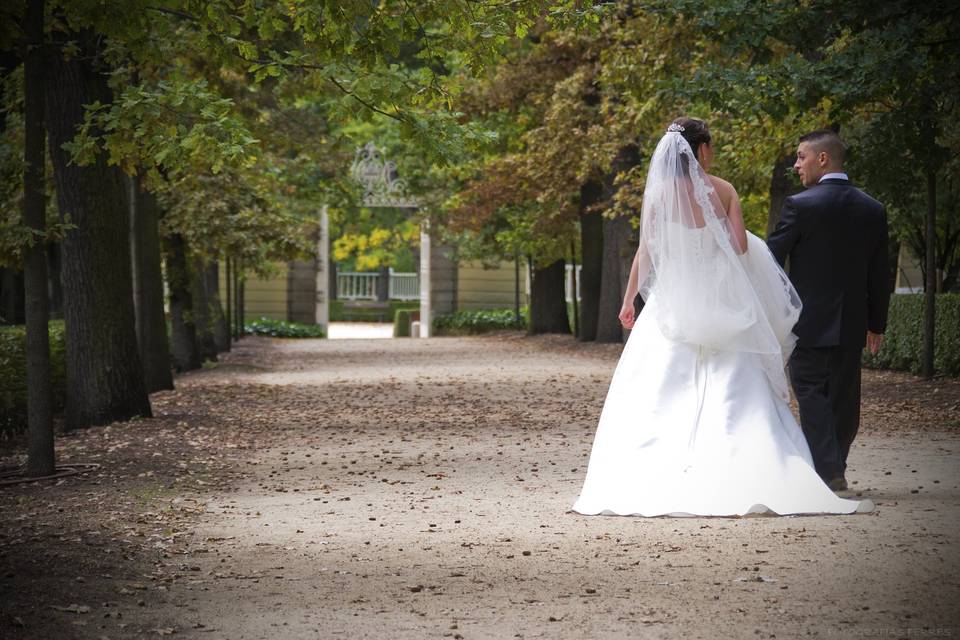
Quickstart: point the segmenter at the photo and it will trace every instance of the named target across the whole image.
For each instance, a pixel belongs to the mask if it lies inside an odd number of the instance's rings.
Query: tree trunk
[[[926,249],[925,262],[926,266],[924,296],[924,323],[921,374],[927,380],[932,379],[934,375],[935,335],[935,309],[937,284],[936,255],[936,175],[935,169],[927,168],[928,202],[926,221]]]
[[[620,216],[612,219],[605,218],[603,222],[603,255],[600,294],[596,341],[614,343],[624,341],[626,334],[619,320],[619,312],[623,304],[623,299],[635,251],[630,242],[631,231],[630,218],[626,216]],[[616,189],[615,182],[617,175],[639,164],[639,147],[634,144],[626,144],[619,149],[606,182],[608,193],[613,194]]]
[[[143,189],[138,176],[127,177],[130,190],[131,249],[134,289],[134,302],[139,350],[144,369],[145,382],[148,392],[174,388],[164,307],[160,244],[158,228],[158,207],[155,195]]]
[[[613,219],[605,219],[603,223],[603,239],[604,247],[603,256],[602,285],[599,306],[596,341],[607,343],[623,342],[624,332],[619,319],[619,313],[622,303],[633,255],[630,249],[630,227],[629,218],[624,215]]]
[[[237,258],[232,259],[232,279],[230,285],[233,292],[233,310],[231,319],[233,330],[233,339],[236,340],[241,337],[240,306],[240,282],[239,278],[240,262]]]
[[[181,234],[173,234],[166,240],[167,276],[170,299],[171,344],[174,364],[177,371],[186,371],[200,368],[203,363],[198,342],[190,283],[191,283],[190,271],[186,256],[186,244]]]
[[[516,325],[519,327],[523,325],[523,321],[521,313],[520,296],[521,279],[520,276],[520,255],[518,251],[515,251],[514,262],[514,313]]]
[[[530,335],[546,333],[570,333],[570,329],[565,298],[565,261],[561,258],[546,267],[533,269],[531,276],[530,324],[528,332]]]
[[[207,267],[205,272],[206,280],[206,286],[210,303],[213,326],[214,341],[218,352],[230,351],[230,339],[226,316],[221,302],[219,281],[220,271],[219,261],[212,261]]]
[[[779,158],[774,165],[771,173],[770,190],[770,205],[766,230],[767,237],[775,228],[779,221],[785,199],[790,196],[800,192],[803,187],[797,185],[789,176],[795,158],[795,154],[788,154]]]
[[[63,291],[61,275],[62,257],[60,243],[49,243],[47,246],[47,265],[48,281],[49,303],[49,314],[51,318],[63,319]]]
[[[389,300],[390,271],[388,267],[381,267],[378,271],[376,298],[378,302],[385,302]]]
[[[245,319],[246,315],[245,308],[245,277],[242,262],[237,274],[238,282],[237,304],[238,314],[238,320],[239,326],[238,331],[240,338],[245,337],[246,333],[245,324]]]
[[[588,212],[588,207],[602,200],[603,186],[600,181],[592,180],[580,186],[580,215],[581,255],[579,341],[592,341],[596,339],[601,287],[603,252],[603,218],[601,212]]]
[[[80,33],[55,32],[46,67],[46,119],[60,213],[75,227],[66,233],[62,245],[65,325],[66,329],[66,428],[71,429],[103,424],[151,414],[136,337],[128,240],[128,213],[120,170],[107,164],[106,153],[97,153],[91,163],[83,167],[73,162],[63,145],[71,140],[84,118],[84,106],[97,102],[108,105],[112,99],[106,81],[106,69],[101,69],[96,35],[88,31]],[[80,49],[65,59],[63,52],[68,42]]]
[[[234,316],[233,310],[234,306],[233,297],[232,260],[228,254],[225,259],[225,289],[226,293],[225,326],[227,333],[228,349],[232,346],[232,342],[235,337]]]
[[[24,252],[27,381],[28,447],[26,474],[32,476],[45,476],[55,473],[55,462],[48,322],[46,243],[38,238]],[[44,0],[27,0],[24,22],[25,37],[24,56],[24,142],[23,219],[24,225],[40,234],[45,233],[45,211],[44,102],[43,19]]]
[[[212,311],[211,293],[208,289],[208,279],[206,273],[208,266],[203,259],[198,257],[194,259],[191,274],[191,285],[197,338],[202,360],[217,361],[217,349],[215,337],[215,317]]]
[[[578,337],[580,333],[579,322],[579,309],[577,275],[576,249],[575,242],[571,240],[571,259],[570,282],[570,295],[572,304],[573,330],[574,337]]]

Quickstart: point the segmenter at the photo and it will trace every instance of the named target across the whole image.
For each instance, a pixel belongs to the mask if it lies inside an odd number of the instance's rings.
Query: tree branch
[[[405,118],[396,114],[391,114],[380,109],[374,105],[368,102],[345,87],[335,78],[328,75],[328,79],[339,89],[345,94],[351,97],[360,103],[368,109],[372,111],[401,122],[406,122]]]
[[[163,7],[147,6],[147,9],[160,13],[174,16],[193,22],[199,22],[198,18],[190,14],[180,11]]]

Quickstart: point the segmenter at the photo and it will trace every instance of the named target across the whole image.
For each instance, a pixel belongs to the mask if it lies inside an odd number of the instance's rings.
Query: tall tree
[[[212,263],[207,263],[202,257],[193,257],[190,271],[192,307],[196,330],[198,346],[202,360],[216,361],[218,351],[215,333],[218,316],[214,309],[214,303],[219,307],[219,298],[214,299],[214,289],[209,287],[210,281],[208,274]]]
[[[25,121],[23,203],[24,225],[36,233],[36,237],[24,254],[26,335],[27,339],[27,371],[29,444],[26,469],[27,474],[37,476],[51,475],[55,469],[48,321],[47,272],[45,237],[45,201],[44,174],[45,170],[44,97],[44,0],[27,0],[24,23],[24,115]]]
[[[565,297],[565,261],[561,259],[544,266],[534,266],[531,271],[531,289],[529,334],[560,333],[566,334],[571,333]]]
[[[630,241],[632,228],[630,215],[616,215],[612,212],[603,221],[603,241],[604,247],[603,258],[602,285],[598,316],[597,342],[620,342],[624,340],[625,333],[619,319],[619,312],[622,306],[635,248]],[[606,188],[611,198],[618,181],[640,162],[638,145],[632,143],[622,145],[613,161],[610,173],[606,180]]]
[[[219,261],[214,260],[207,263],[205,270],[205,285],[210,305],[215,347],[217,352],[230,351],[230,337],[225,313],[220,296],[220,270]]]
[[[200,368],[203,360],[196,323],[193,289],[191,285],[192,277],[186,242],[180,234],[172,234],[165,240],[167,275],[170,293],[171,346],[175,369],[182,372]]]
[[[130,216],[130,241],[133,277],[134,306],[136,317],[136,331],[147,391],[151,392],[174,388],[170,362],[170,354],[163,300],[163,279],[161,267],[161,253],[158,229],[158,205],[154,194],[144,189],[139,175],[128,176]]]
[[[86,166],[74,162],[64,145],[72,141],[78,128],[84,123],[85,105],[110,103],[111,96],[99,38],[89,30],[74,32],[63,26],[53,31],[53,41],[46,58],[46,115],[49,143],[61,216],[68,216],[74,227],[66,233],[62,246],[67,363],[67,428],[85,427],[151,414],[136,337],[128,235],[129,221],[120,169],[108,165],[105,152],[97,152]]]
[[[595,340],[597,336],[599,312],[601,301],[602,270],[604,247],[604,223],[602,214],[596,207],[603,199],[603,185],[599,179],[592,179],[581,185],[579,197],[579,215],[581,258],[579,324],[579,338],[582,342]]]

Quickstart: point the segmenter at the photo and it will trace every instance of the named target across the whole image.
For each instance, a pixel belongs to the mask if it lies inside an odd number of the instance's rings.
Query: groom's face
[[[826,159],[824,152],[819,152],[811,145],[807,142],[801,142],[798,147],[796,161],[794,165],[794,169],[800,177],[801,183],[806,187],[814,186],[825,173]]]

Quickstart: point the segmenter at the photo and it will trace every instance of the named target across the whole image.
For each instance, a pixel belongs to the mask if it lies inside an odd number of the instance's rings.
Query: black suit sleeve
[[[889,252],[888,227],[886,213],[882,210],[882,220],[878,235],[877,241],[870,259],[868,275],[868,329],[874,333],[884,333],[886,327],[890,295],[889,276]]]
[[[799,236],[799,226],[797,218],[797,212],[792,197],[787,197],[782,208],[780,219],[776,227],[767,238],[767,246],[782,267]]]

